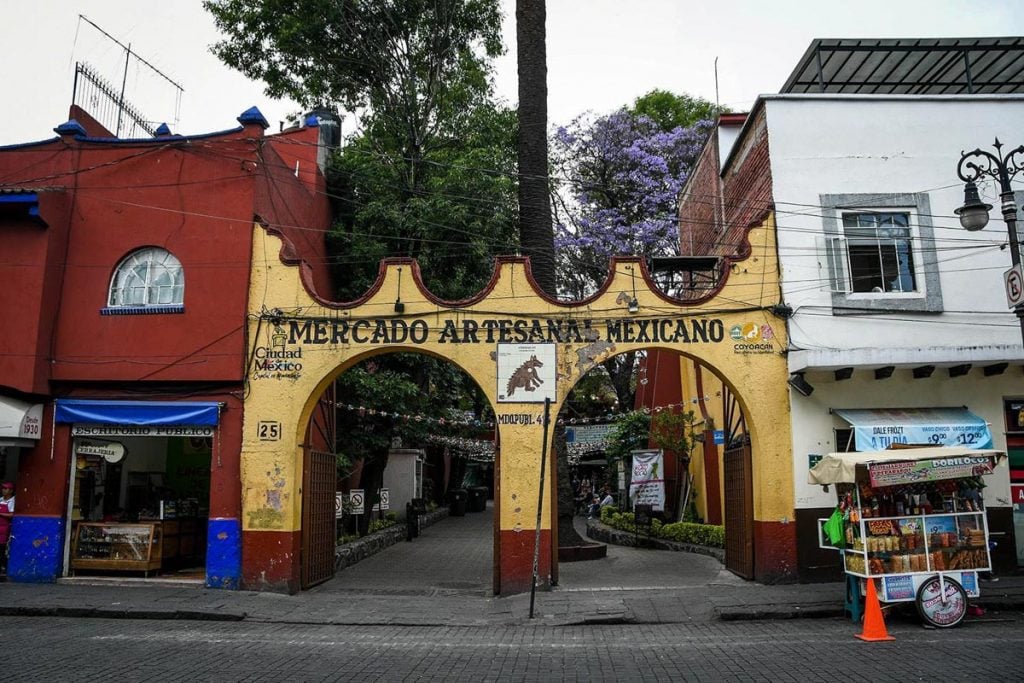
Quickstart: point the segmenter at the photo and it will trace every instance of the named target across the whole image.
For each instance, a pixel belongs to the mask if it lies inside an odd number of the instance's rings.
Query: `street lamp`
[[[1002,143],[996,138],[994,144],[997,153],[993,154],[979,148],[962,154],[957,169],[958,176],[964,183],[965,203],[955,211],[963,228],[969,231],[981,231],[988,223],[991,206],[980,199],[976,181],[986,176],[998,181],[1001,203],[1001,211],[1007,227],[1012,264],[1015,268],[1021,264],[1019,244],[1016,227],[1017,217],[1017,207],[1010,181],[1024,169],[1024,159],[1019,160],[1014,157],[1019,154],[1024,155],[1024,144],[1002,155]],[[1024,306],[1018,305],[1013,309],[1021,324],[1022,340],[1024,340]]]

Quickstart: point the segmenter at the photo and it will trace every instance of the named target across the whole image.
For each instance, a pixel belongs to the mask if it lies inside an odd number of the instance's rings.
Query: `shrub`
[[[379,519],[371,521],[368,528],[367,535],[371,534],[396,525],[397,523],[397,518],[386,517],[385,519]]]
[[[665,524],[661,520],[653,519],[651,524],[650,533],[652,537],[665,539],[669,541],[699,545],[718,548],[724,548],[725,541],[724,526],[681,522]],[[601,523],[611,527],[629,533],[636,533],[634,514],[630,512],[620,512],[612,507],[603,507],[601,511]]]

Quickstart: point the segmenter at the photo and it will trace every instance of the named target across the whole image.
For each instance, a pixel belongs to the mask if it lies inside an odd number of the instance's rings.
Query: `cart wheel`
[[[960,583],[950,578],[945,578],[940,581],[940,577],[936,575],[924,581],[918,590],[915,603],[919,615],[926,624],[938,628],[949,628],[957,625],[965,618],[967,607],[967,595]]]

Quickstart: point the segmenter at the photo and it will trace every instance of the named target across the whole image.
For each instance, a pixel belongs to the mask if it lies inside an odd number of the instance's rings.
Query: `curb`
[[[159,620],[181,620],[237,622],[247,619],[246,613],[192,611],[188,610],[170,610],[166,611],[99,608],[39,607],[22,606],[24,607],[0,607],[0,616],[33,617],[91,618],[110,619]]]

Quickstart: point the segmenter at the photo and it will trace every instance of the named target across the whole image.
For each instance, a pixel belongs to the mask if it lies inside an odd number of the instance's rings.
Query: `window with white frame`
[[[942,300],[928,194],[881,194],[821,195],[825,244],[823,267],[827,267],[834,314],[841,315],[901,311],[942,312]]]
[[[150,247],[131,252],[117,267],[111,282],[107,305],[111,308],[143,308],[163,306],[182,306],[184,299],[184,274],[181,264],[173,254],[161,248]]]
[[[848,263],[848,290],[854,292],[887,293],[912,293],[917,291],[910,220],[910,214],[905,212],[867,212],[863,213],[843,213],[842,218]]]

